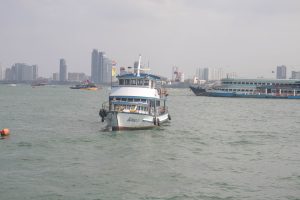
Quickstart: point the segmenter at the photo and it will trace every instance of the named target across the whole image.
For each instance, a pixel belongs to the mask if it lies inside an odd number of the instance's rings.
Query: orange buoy
[[[10,134],[10,130],[7,128],[5,128],[0,131],[1,135],[2,136],[6,136]]]

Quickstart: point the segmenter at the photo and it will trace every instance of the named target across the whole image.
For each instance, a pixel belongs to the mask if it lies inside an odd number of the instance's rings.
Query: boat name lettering
[[[140,120],[130,117],[126,120],[129,121],[134,122],[138,122]]]

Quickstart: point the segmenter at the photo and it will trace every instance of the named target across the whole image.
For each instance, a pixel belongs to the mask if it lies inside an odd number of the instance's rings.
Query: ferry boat
[[[117,76],[118,80],[118,85],[112,87],[109,97],[109,101],[103,104],[99,114],[103,122],[107,121],[107,126],[113,130],[139,129],[152,128],[170,120],[171,119],[166,102],[168,94],[162,86],[160,77],[158,76],[146,73],[140,73],[141,69],[141,58],[140,56],[137,72]]]
[[[76,86],[71,86],[70,89],[76,89],[91,90],[96,90],[98,89],[96,85],[87,80],[88,81],[84,81],[83,83],[75,85]]]
[[[232,97],[255,98],[270,98],[293,99],[300,99],[300,80],[294,79],[287,80],[279,79],[231,79],[225,78],[227,79],[222,79],[220,84],[216,86],[209,88],[190,86],[193,92],[198,96],[203,96],[224,97]]]

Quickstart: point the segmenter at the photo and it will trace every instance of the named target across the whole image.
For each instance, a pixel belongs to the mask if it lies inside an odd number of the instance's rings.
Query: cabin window
[[[136,79],[132,79],[131,81],[131,85],[136,85]]]
[[[143,80],[142,79],[138,79],[137,81],[137,85],[143,85]]]
[[[125,85],[130,85],[130,79],[125,79]]]
[[[126,98],[122,98],[122,101],[127,101],[127,99]]]
[[[118,101],[122,100],[120,98],[116,98],[117,102]]]
[[[155,81],[151,80],[151,88],[154,88],[155,86],[154,82]]]
[[[119,81],[119,85],[124,85],[124,79],[120,79]]]
[[[146,103],[147,103],[147,100],[145,99],[141,99],[141,102]]]
[[[160,101],[156,101],[156,106],[160,106]]]
[[[133,102],[133,99],[132,98],[128,98],[128,102]]]
[[[134,99],[134,102],[140,102],[142,100],[138,99]]]
[[[147,86],[149,86],[149,80],[147,79],[144,80],[144,85]]]
[[[154,101],[152,100],[150,100],[150,107],[154,107]]]

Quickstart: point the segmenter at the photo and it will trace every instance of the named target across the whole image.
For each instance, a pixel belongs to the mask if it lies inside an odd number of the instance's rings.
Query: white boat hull
[[[112,112],[108,112],[108,114],[106,118],[105,119],[107,122],[108,127],[111,127],[113,131],[114,130],[118,130],[137,129],[143,129],[152,128],[161,124],[169,120],[169,116],[168,113],[165,113],[156,117],[149,115],[133,113],[118,112],[114,111]]]

